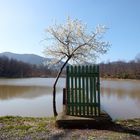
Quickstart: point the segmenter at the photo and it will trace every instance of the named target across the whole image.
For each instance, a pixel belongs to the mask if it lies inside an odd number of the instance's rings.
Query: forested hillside
[[[0,57],[0,77],[11,77],[15,78],[20,77],[44,77],[53,76],[56,72],[52,70],[50,70],[46,67],[48,66],[39,65],[35,65],[27,63],[6,57],[2,56],[4,57]]]
[[[101,77],[106,78],[114,78],[129,79],[140,79],[140,61],[132,61],[128,62],[120,61],[115,61],[117,62],[100,63],[100,73]]]

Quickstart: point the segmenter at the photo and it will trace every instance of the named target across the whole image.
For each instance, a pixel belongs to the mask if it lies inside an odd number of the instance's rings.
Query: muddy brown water
[[[51,78],[23,78],[21,79],[0,79],[0,116],[10,115],[17,116],[43,117],[53,116],[52,105],[52,85],[55,79]],[[109,80],[101,79],[101,103],[102,109],[103,109],[114,119],[123,119],[136,118],[140,118],[140,81],[138,80],[118,80],[114,79]],[[65,85],[65,79],[61,78],[57,86],[57,108],[58,112],[62,112],[62,92],[63,88]]]

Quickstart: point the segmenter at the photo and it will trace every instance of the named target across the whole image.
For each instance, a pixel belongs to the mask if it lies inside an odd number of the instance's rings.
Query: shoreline
[[[127,79],[115,78],[104,78],[100,77],[101,80],[118,80],[119,82],[119,80],[132,81],[140,81],[140,79]]]

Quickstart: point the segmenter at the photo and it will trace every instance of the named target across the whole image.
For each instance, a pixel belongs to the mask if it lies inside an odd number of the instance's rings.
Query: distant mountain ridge
[[[42,57],[38,55],[32,54],[20,54],[9,52],[2,52],[4,53],[0,53],[0,57],[5,56],[9,58],[9,59],[13,58],[11,59],[17,59],[15,60],[21,61],[27,63],[38,65],[40,65],[44,63],[45,62],[51,61],[51,59],[49,58]]]
[[[13,59],[27,63],[35,65],[41,65],[48,66],[48,65],[51,61],[55,61],[55,58],[47,58],[34,54],[20,54],[9,52],[2,52],[4,53],[0,53],[0,57],[3,57],[4,56],[10,59]],[[60,68],[64,63],[65,62],[60,61],[62,62],[60,62],[57,64],[55,64],[49,67],[50,68],[55,70],[59,70]]]

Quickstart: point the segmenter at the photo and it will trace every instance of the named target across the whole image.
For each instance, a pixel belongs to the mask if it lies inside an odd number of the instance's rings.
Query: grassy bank
[[[129,139],[134,140],[139,140],[140,138],[140,119],[126,120],[121,120],[117,121],[111,125],[104,129],[100,128],[100,130],[94,129],[63,129],[55,127],[55,119],[53,118],[37,118],[21,117],[17,117],[7,116],[5,117],[0,117],[0,139],[9,140],[47,140],[45,139],[52,140],[91,140],[96,139],[101,140],[105,139],[106,140],[125,140]]]

